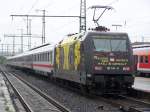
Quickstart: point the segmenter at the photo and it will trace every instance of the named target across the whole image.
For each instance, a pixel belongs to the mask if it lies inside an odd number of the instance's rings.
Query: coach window
[[[38,61],[40,61],[40,54],[38,54]]]
[[[46,61],[48,61],[48,53],[46,53]]]
[[[49,60],[52,65],[52,52],[50,52],[50,56],[49,57],[50,59]]]
[[[38,61],[38,55],[36,53],[36,61]]]
[[[38,61],[40,61],[40,54],[38,54],[39,56]]]
[[[47,54],[47,61],[49,61],[49,51]]]
[[[140,62],[143,63],[143,56],[140,56]]]
[[[42,61],[46,60],[45,59],[44,53],[43,52],[42,57],[43,58]]]
[[[41,61],[43,61],[43,55],[41,53]]]
[[[36,55],[36,62],[37,60],[37,53]]]
[[[47,61],[47,53],[45,53],[45,61]]]
[[[44,52],[44,62],[46,59],[46,54]]]
[[[45,53],[45,61],[47,61],[47,53]]]
[[[43,61],[45,61],[45,53],[43,53]]]
[[[38,54],[36,54],[36,61],[38,61]]]
[[[36,61],[36,55],[34,55],[34,61]]]
[[[44,54],[42,54],[42,61],[44,61]]]
[[[148,63],[148,56],[145,56],[145,63]]]
[[[40,54],[40,61],[42,61],[42,54]]]
[[[39,61],[39,54],[37,55],[38,57],[37,61]]]
[[[43,62],[45,60],[44,57],[44,52],[43,55]]]
[[[43,61],[43,54],[41,54],[41,61]]]
[[[39,61],[41,60],[40,57],[41,59],[41,54],[39,54]]]
[[[47,57],[46,61],[48,61],[48,54],[47,52]]]
[[[47,61],[50,61],[48,60],[49,58],[49,54],[48,56],[49,53],[47,51]]]
[[[35,54],[34,56],[34,62],[35,60]]]
[[[44,52],[42,55],[42,60],[43,62],[45,57],[44,56]]]

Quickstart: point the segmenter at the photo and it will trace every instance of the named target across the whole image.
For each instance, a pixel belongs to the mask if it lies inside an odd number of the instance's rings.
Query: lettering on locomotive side
[[[96,59],[97,65],[103,65],[107,66],[105,65],[114,66],[123,66],[127,65],[128,61],[128,59],[118,59],[110,58],[110,59],[107,57],[102,57],[94,56],[95,61]]]
[[[116,59],[116,62],[128,62],[128,59]]]

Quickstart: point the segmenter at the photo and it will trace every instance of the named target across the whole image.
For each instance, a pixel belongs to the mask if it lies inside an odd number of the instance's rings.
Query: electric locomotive
[[[86,31],[88,32],[73,35],[68,37],[60,42],[57,46],[56,44],[55,53],[55,72],[54,76],[57,78],[79,84],[86,91],[96,91],[103,94],[116,93],[126,93],[129,88],[131,88],[132,85],[134,81],[134,78],[132,74],[133,72],[133,62],[132,64],[133,57],[132,53],[133,54],[129,38],[127,34],[125,33],[99,32],[101,31]]]

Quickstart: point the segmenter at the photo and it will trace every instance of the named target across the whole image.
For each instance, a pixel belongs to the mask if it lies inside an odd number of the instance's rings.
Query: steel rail
[[[13,90],[17,96],[17,97],[26,111],[29,112],[34,112],[24,99],[18,91],[13,85],[12,83],[8,78],[6,74],[8,74],[6,72],[2,72],[3,75],[7,80],[11,86]]]
[[[108,103],[116,107],[117,107],[124,112],[150,112],[150,104],[146,102],[134,99],[135,98],[130,98],[120,95],[117,97],[121,97],[125,99],[133,102],[137,102],[137,104],[145,105],[145,108],[142,107],[130,106],[130,104],[129,102],[129,106],[127,106],[124,104],[123,104],[115,99],[110,99],[102,97],[99,97],[99,100],[103,100],[103,101]],[[128,103],[127,101],[126,103]]]
[[[70,110],[58,102],[48,95],[46,94],[36,87],[23,79],[14,73],[12,74],[20,80],[31,88],[40,95],[44,98],[49,102],[58,108],[60,111],[65,112],[71,112],[71,110]],[[11,74],[11,73],[10,72],[10,74]]]
[[[145,106],[148,106],[146,108],[140,108],[140,107],[129,107],[129,112],[145,112],[145,111],[147,112],[147,111],[150,111],[150,103],[149,102],[145,102],[146,101],[139,100],[131,97],[133,97],[123,96],[123,95],[120,95],[120,97],[124,98],[131,101],[133,101],[138,103],[142,105],[144,104]],[[147,108],[148,107],[148,108]]]

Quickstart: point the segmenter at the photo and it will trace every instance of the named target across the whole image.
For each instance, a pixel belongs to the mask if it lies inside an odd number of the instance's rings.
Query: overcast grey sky
[[[115,27],[112,27],[112,24],[117,24],[124,25],[120,28],[118,28],[118,31],[126,32],[130,34],[129,35],[132,41],[140,41],[141,37],[145,37],[145,41],[149,41],[148,36],[150,39],[150,0],[87,0],[87,8],[92,5],[111,5],[116,10],[109,11],[105,13],[99,22],[101,25],[109,27],[111,31],[115,31]],[[1,43],[12,43],[12,39],[10,38],[5,38],[4,40],[3,34],[19,34],[20,32],[21,31],[17,29],[23,28],[24,29],[24,33],[26,33],[26,25],[25,18],[14,18],[13,21],[10,15],[13,14],[42,14],[42,12],[37,12],[34,10],[39,9],[43,9],[47,10],[46,14],[49,15],[79,15],[80,9],[80,0],[0,0],[0,35]],[[55,43],[61,40],[66,35],[70,33],[74,33],[79,31],[79,19],[75,18],[70,19],[46,18],[46,38],[47,42],[51,42]],[[41,24],[43,19],[39,18],[31,18],[32,20],[32,33],[41,35],[42,30]],[[87,12],[87,28],[91,27],[95,27],[92,21],[92,11],[88,9]],[[32,44],[33,46],[41,44],[41,39],[32,39]],[[19,43],[20,39],[21,38],[17,38],[16,42]],[[126,25],[125,23],[126,20]]]

